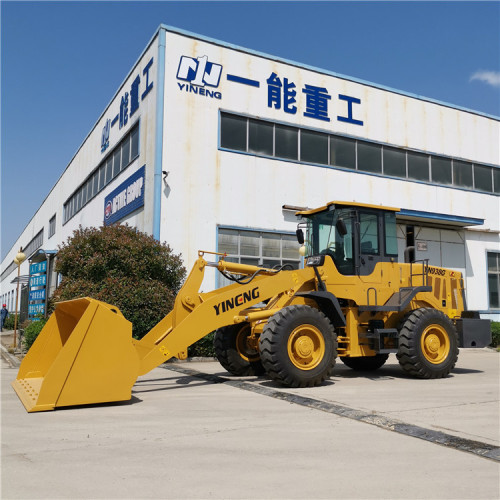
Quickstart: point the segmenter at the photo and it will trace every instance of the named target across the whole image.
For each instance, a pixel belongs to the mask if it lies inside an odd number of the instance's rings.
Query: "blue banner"
[[[45,300],[45,295],[46,291],[45,288],[41,288],[43,289],[31,290],[29,293],[29,302],[31,302]]]
[[[33,316],[39,314],[44,314],[45,312],[45,304],[30,304],[28,307],[28,311],[30,316]]]
[[[46,284],[46,275],[39,275],[35,276],[30,277],[30,288],[37,287],[45,286]]]
[[[107,225],[113,224],[144,205],[145,175],[145,164],[136,172],[121,184],[106,197],[104,203],[104,224]]]
[[[37,274],[46,273],[47,267],[47,261],[42,261],[44,262],[35,263],[30,265],[30,274],[32,275]]]

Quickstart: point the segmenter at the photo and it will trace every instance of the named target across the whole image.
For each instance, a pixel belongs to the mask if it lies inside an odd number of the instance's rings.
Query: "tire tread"
[[[274,381],[286,386],[294,388],[311,387],[319,385],[331,376],[334,367],[337,347],[336,337],[333,333],[333,327],[329,319],[320,311],[309,306],[299,305],[292,305],[284,308],[273,315],[268,321],[260,338],[260,354],[262,363],[268,376]],[[286,331],[286,324],[296,316],[301,314],[311,314],[316,315],[320,322],[324,323],[326,329],[332,331],[333,345],[333,354],[330,360],[326,360],[325,367],[315,376],[311,378],[302,378],[291,372],[289,368],[280,355],[280,349],[283,349],[284,338]]]
[[[458,357],[458,342],[456,329],[450,319],[442,312],[436,309],[428,308],[421,308],[412,311],[404,317],[401,323],[399,338],[399,346],[397,356],[398,361],[403,370],[414,377],[425,379],[432,379],[447,377],[455,365]],[[433,321],[438,323],[442,326],[446,326],[450,342],[450,352],[446,360],[439,365],[433,366],[426,362],[420,349],[420,335],[423,329],[428,324],[432,324],[428,321]]]

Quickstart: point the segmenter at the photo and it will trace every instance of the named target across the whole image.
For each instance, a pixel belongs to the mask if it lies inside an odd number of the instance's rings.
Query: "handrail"
[[[413,277],[422,277],[422,286],[428,286],[428,273],[429,267],[428,265],[429,259],[421,259],[410,262],[410,270],[409,283],[410,287],[413,287]],[[413,264],[417,263],[422,263],[422,272],[413,273]]]

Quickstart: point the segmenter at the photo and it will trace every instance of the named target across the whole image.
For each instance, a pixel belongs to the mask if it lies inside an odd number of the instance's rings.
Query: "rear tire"
[[[388,358],[390,354],[376,354],[375,356],[353,357],[340,357],[343,363],[350,368],[356,371],[374,371],[378,369],[384,365]]]
[[[226,370],[233,375],[239,376],[262,375],[265,371],[260,360],[259,352],[248,345],[247,338],[250,333],[250,325],[245,323],[227,326],[216,330],[214,337],[214,348],[217,359]]]
[[[290,387],[312,387],[320,384],[330,376],[334,366],[337,353],[337,343],[332,324],[326,316],[318,310],[304,305],[292,305],[284,308],[270,318],[260,337],[259,343],[262,363],[269,377],[275,381]]]
[[[399,348],[397,357],[402,368],[408,373],[419,378],[432,379],[446,377],[454,367],[458,358],[458,342],[456,329],[451,321],[445,314],[438,310],[429,308],[421,308],[410,313],[405,320],[399,334]]]

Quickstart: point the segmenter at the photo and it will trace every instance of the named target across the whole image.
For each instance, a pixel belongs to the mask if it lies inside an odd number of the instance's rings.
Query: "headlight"
[[[311,267],[318,266],[322,266],[324,263],[325,256],[323,255],[315,255],[317,256],[312,256],[308,257],[306,262],[306,266]]]

